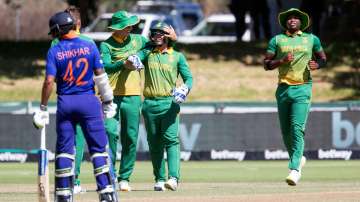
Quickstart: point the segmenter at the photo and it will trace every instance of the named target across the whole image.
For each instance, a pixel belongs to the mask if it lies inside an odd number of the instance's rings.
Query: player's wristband
[[[326,60],[321,58],[319,59],[316,60],[316,61],[318,65],[318,69],[322,68],[326,66]]]
[[[42,104],[40,106],[40,110],[45,111],[47,111],[47,106]]]

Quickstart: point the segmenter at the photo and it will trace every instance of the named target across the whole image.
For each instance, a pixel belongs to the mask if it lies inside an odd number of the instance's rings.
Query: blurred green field
[[[153,191],[153,181],[151,163],[147,161],[136,162],[134,174],[131,179],[133,191],[128,193],[120,193],[121,201],[170,201],[174,202],[188,200],[189,202],[196,201],[204,201],[208,202],[219,201],[313,201],[360,201],[360,161],[319,161],[309,160],[303,171],[303,177],[300,184],[294,188],[289,186],[284,182],[287,172],[287,161],[215,161],[193,162],[181,162],[181,178],[179,190],[175,192],[167,191],[158,193]],[[0,201],[36,201],[36,187],[37,163],[0,163]],[[75,201],[97,201],[97,195],[95,191],[94,179],[92,175],[92,167],[90,163],[83,162],[81,172],[82,184],[89,192],[75,196]],[[50,166],[51,178],[51,190],[53,190],[53,162]]]
[[[263,57],[266,49],[267,43],[263,42],[253,42],[251,43],[230,43],[208,44],[198,44],[190,45],[178,44],[177,48],[184,52],[187,58],[194,77],[194,85],[192,91],[189,96],[188,101],[217,101],[221,102],[234,101],[264,101],[271,102],[275,101],[274,95],[277,84],[277,71],[265,71],[262,66]],[[45,57],[50,42],[46,41],[33,42],[26,42],[15,43],[7,42],[0,42],[0,50],[2,54],[0,58],[0,101],[40,101],[41,88],[44,77]],[[360,62],[359,58],[360,48],[359,42],[347,43],[338,43],[332,42],[330,45],[325,42],[324,47],[329,59],[326,68],[313,72],[313,102],[320,102],[338,101],[349,100],[356,100],[360,98]],[[51,101],[56,101],[55,91],[51,97]]]

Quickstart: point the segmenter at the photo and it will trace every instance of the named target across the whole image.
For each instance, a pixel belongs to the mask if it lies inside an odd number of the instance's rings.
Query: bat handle
[[[46,126],[44,126],[41,130],[40,145],[40,149],[44,149],[42,150],[46,149]]]

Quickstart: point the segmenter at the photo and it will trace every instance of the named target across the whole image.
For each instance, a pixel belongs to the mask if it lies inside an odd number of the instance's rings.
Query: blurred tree
[[[6,0],[5,2],[10,8],[14,10],[16,14],[15,15],[15,24],[14,22],[15,28],[15,37],[16,41],[19,41],[20,39],[20,33],[21,31],[20,26],[21,28],[20,21],[20,10],[22,6],[23,2],[22,0]]]
[[[101,1],[85,0],[67,0],[67,1],[69,5],[73,5],[80,8],[82,24],[84,27],[88,25],[97,15],[99,3]]]
[[[207,16],[214,13],[228,13],[229,11],[227,7],[227,4],[228,6],[230,0],[217,1],[211,0],[194,0],[194,2],[196,2],[202,5],[203,11],[205,16]]]
[[[115,1],[111,0],[96,0],[98,1],[90,0],[67,0],[68,5],[73,5],[79,7],[81,12],[82,24],[84,27],[90,24],[100,13],[109,12],[114,12],[118,10],[123,9],[129,11],[131,7],[135,4],[137,0],[119,0]],[[8,0],[6,1],[10,1],[12,0]]]

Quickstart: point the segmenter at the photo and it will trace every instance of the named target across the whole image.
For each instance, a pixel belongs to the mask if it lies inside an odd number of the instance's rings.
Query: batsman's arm
[[[95,84],[97,87],[98,88],[101,99],[104,104],[108,104],[112,103],[113,98],[113,91],[110,85],[108,77],[104,70],[102,68],[98,68],[94,70],[94,75],[95,73],[94,80]]]
[[[54,81],[55,83],[55,76],[57,71],[56,64],[56,59],[54,53],[52,52],[52,48],[50,48],[47,54],[46,67],[46,74],[45,78],[43,82],[41,98],[41,105],[43,106],[47,106],[49,98],[52,92]]]
[[[53,86],[55,79],[55,77],[51,75],[47,75],[44,80],[42,88],[41,105],[43,106],[47,106],[49,98],[52,92]]]
[[[93,51],[94,61],[95,61],[93,69],[94,75],[94,82],[98,89],[102,103],[105,104],[111,104],[114,97],[113,96],[113,91],[110,85],[108,76],[106,72],[104,70],[103,65],[101,61],[101,57],[99,52],[95,45],[94,44]]]

